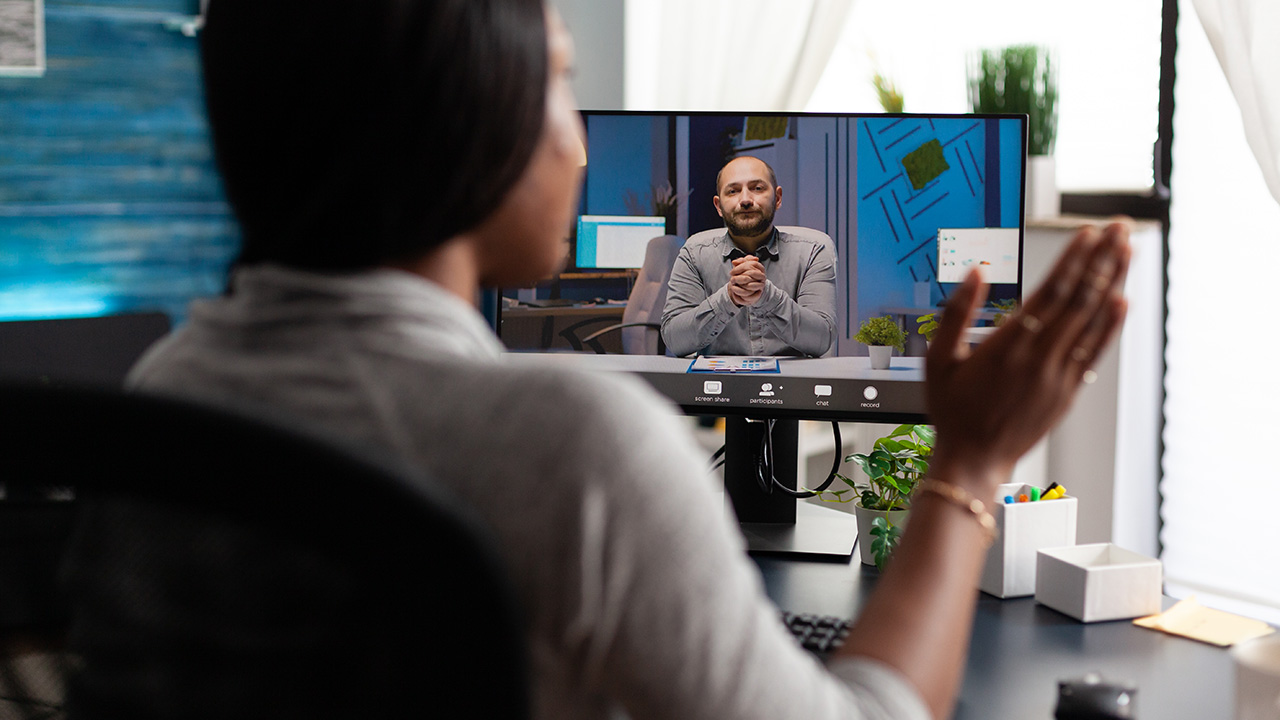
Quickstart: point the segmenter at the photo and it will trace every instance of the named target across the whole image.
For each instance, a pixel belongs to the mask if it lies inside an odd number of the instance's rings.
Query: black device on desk
[[[46,318],[0,322],[0,378],[31,381],[49,385],[98,385],[120,387],[129,369],[150,345],[170,331],[170,318],[161,312],[140,312],[94,317]]]
[[[924,421],[923,357],[895,358],[888,370],[871,370],[865,348],[852,340],[861,322],[927,295],[929,304],[943,301],[972,266],[984,267],[993,300],[1021,298],[1026,116],[986,115],[656,113],[584,111],[589,154],[579,212],[577,265],[607,266],[624,245],[639,246],[645,232],[659,235],[660,218],[636,199],[656,200],[662,187],[679,200],[663,210],[683,235],[725,227],[712,202],[719,171],[729,157],[754,156],[771,165],[783,198],[772,223],[821,231],[834,242],[836,341],[829,357],[783,359],[777,375],[687,373],[688,360],[638,366],[616,356],[593,359],[593,368],[637,373],[689,415],[726,416],[725,486],[752,551],[849,557],[857,533],[851,516],[836,512],[796,515],[798,420],[892,422]],[[618,219],[638,215],[636,222],[625,224]]]
[[[794,613],[783,610],[780,614],[784,625],[792,634],[803,648],[821,657],[827,656],[840,646],[847,637],[852,623],[847,619],[831,615],[817,615],[806,613]]]

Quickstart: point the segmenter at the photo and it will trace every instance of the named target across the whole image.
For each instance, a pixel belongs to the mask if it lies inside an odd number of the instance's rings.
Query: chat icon
[[[827,397],[832,395],[832,386],[828,385],[815,385],[814,390],[814,394],[818,397]]]

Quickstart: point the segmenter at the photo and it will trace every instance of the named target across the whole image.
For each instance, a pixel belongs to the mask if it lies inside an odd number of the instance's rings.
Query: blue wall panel
[[[220,291],[239,238],[214,169],[200,86],[197,40],[166,28],[166,20],[196,11],[197,0],[46,0],[47,72],[40,78],[0,78],[0,319],[102,314],[148,309],[164,310],[180,321],[191,298]]]
[[[583,196],[584,214],[630,216],[625,200],[628,192],[634,193],[641,203],[646,203],[653,184],[661,185],[666,179],[653,178],[654,153],[667,153],[667,147],[656,147],[653,143],[653,118],[641,116],[596,116],[588,118],[588,169]]]

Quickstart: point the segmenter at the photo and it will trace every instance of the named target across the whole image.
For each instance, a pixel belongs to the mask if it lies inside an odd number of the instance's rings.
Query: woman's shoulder
[[[506,361],[477,367],[471,381],[493,389],[495,395],[512,404],[530,404],[542,406],[548,414],[548,420],[558,419],[565,422],[612,422],[626,425],[656,416],[674,416],[677,412],[673,406],[639,379],[624,373],[594,372],[537,363]]]

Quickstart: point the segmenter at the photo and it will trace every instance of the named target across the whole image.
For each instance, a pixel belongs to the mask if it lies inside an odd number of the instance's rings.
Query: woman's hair
[[[244,237],[238,264],[269,262],[317,270],[349,270],[413,259],[487,218],[525,169],[542,132],[548,69],[544,8],[541,0],[213,0],[201,40],[205,90],[216,158]]]

